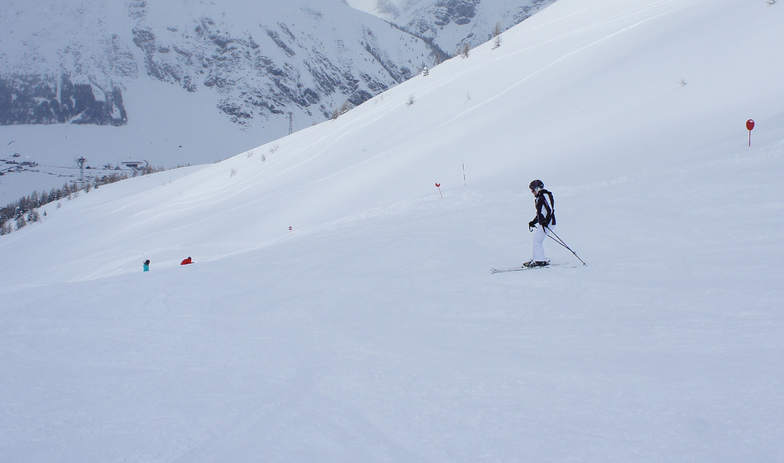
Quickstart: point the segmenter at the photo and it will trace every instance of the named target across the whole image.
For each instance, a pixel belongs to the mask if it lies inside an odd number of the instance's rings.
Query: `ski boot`
[[[523,263],[523,267],[527,268],[544,267],[549,265],[549,261],[536,261],[533,260]]]

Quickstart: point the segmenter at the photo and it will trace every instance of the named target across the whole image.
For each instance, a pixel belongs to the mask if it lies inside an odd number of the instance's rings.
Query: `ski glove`
[[[537,224],[538,223],[537,220],[533,220],[528,223],[529,227],[529,231],[531,231]]]

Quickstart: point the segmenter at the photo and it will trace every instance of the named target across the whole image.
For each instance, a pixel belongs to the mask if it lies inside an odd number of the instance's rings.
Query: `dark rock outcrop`
[[[104,89],[89,83],[74,83],[69,75],[65,74],[58,77],[34,75],[10,75],[0,76],[0,125],[31,124],[47,124],[68,123],[121,126],[127,122],[127,114],[123,105],[122,92],[119,87]]]

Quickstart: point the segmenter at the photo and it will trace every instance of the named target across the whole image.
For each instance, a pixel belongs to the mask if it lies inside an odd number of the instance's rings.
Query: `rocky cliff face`
[[[472,18],[476,17],[476,6],[480,0],[442,0],[435,3],[433,12],[434,24],[437,26],[444,26],[452,22],[461,25],[470,23]]]
[[[119,87],[103,88],[90,83],[73,83],[68,73],[58,77],[43,75],[7,75],[0,78],[0,125],[27,124],[45,124],[68,123],[118,126],[127,123],[127,115],[123,104],[122,91]]]
[[[48,0],[41,2],[31,2],[24,0],[6,0],[0,14],[0,110],[0,125],[73,123],[117,126],[127,122],[127,114],[123,99],[123,81],[138,76],[138,68],[131,51],[123,43],[119,35],[110,30],[106,20],[107,10],[100,2],[70,2],[66,0]]]
[[[244,124],[255,118],[268,118],[274,115],[282,115],[294,109],[327,117],[335,108],[346,101],[357,105],[395,84],[410,78],[422,66],[433,62],[433,53],[424,42],[395,29],[396,39],[411,42],[411,57],[399,52],[393,58],[370,25],[361,24],[355,37],[325,36],[312,33],[307,29],[324,29],[336,31],[337,25],[328,20],[323,13],[313,10],[305,11],[305,23],[283,18],[271,24],[260,23],[252,30],[233,30],[227,22],[207,17],[200,17],[183,26],[167,26],[163,35],[146,21],[147,13],[143,9],[136,13],[140,19],[133,30],[133,42],[143,53],[145,70],[150,77],[175,84],[190,92],[211,89],[221,95],[220,109],[236,122]]]
[[[64,0],[46,0],[45,12],[59,13],[39,16],[26,1],[10,0],[11,5],[3,11],[0,26],[7,25],[11,30],[0,34],[0,39],[14,48],[14,53],[0,54],[0,124],[50,124],[67,122],[119,126],[135,116],[123,107],[123,88],[132,79],[152,79],[170,84],[188,92],[212,92],[219,95],[218,108],[234,122],[248,126],[291,114],[309,116],[311,121],[324,120],[343,104],[358,104],[417,73],[421,67],[434,64],[439,54],[423,40],[335,0],[289,0],[282,6],[273,1],[228,0],[220,5],[204,0],[133,0],[120,9],[101,6],[99,0],[88,0],[72,5]],[[65,27],[56,21],[74,19],[74,27]],[[46,21],[53,23],[49,31]]]

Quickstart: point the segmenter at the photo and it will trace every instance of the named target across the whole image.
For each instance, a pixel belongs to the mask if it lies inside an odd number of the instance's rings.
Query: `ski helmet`
[[[537,179],[532,181],[529,185],[529,189],[533,191],[534,190],[540,189],[544,188],[544,183],[540,180]]]

